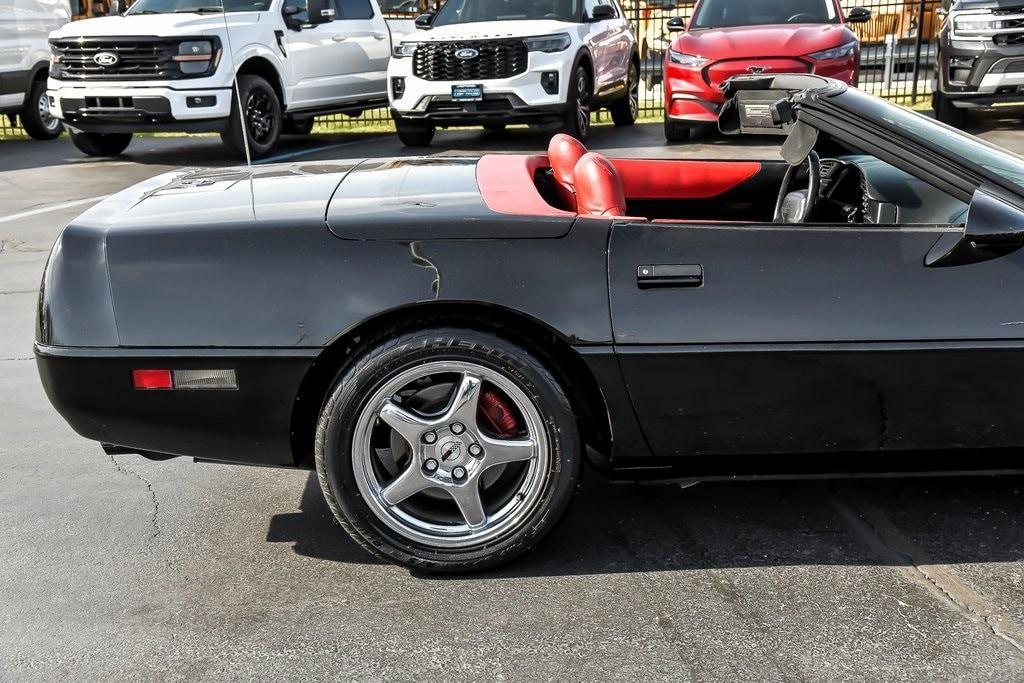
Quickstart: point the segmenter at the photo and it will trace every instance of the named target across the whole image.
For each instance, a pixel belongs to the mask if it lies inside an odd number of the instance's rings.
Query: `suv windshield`
[[[528,20],[552,20],[568,22],[578,22],[581,18],[580,0],[448,0],[439,11],[432,25],[436,26],[476,22]]]
[[[704,0],[698,6],[690,26],[691,29],[699,29],[762,25],[793,24],[833,24],[839,22],[838,14],[833,0]]]
[[[230,13],[241,12],[264,11],[268,10],[271,0],[137,0],[126,13],[126,15],[179,13],[217,13],[224,11]]]
[[[956,129],[904,108],[851,88],[836,96],[843,107],[865,119],[874,121],[891,130],[899,132],[926,148],[934,150],[965,168],[977,170],[981,176],[1024,195],[1024,158]]]

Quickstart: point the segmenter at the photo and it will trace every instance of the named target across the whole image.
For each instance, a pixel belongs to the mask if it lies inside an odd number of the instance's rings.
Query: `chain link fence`
[[[851,0],[843,3],[845,7],[862,6],[872,11],[869,22],[850,25],[862,42],[859,88],[906,105],[912,105],[929,95],[935,71],[937,34],[941,25],[940,9],[943,0]],[[623,0],[624,11],[636,29],[640,50],[642,80],[640,98],[641,116],[660,118],[662,110],[662,66],[665,55],[674,35],[667,31],[666,22],[673,17],[689,19],[694,3],[676,0]],[[324,133],[361,129],[389,129],[392,125],[387,109],[375,109],[354,117],[341,114],[318,117],[316,131]],[[439,4],[436,0],[386,0],[380,4],[389,19],[410,20],[422,12]],[[20,127],[13,126],[7,117],[0,117],[0,137],[23,136]]]

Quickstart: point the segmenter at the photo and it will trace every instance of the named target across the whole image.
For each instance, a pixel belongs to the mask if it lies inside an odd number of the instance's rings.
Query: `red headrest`
[[[620,178],[614,165],[605,157],[596,153],[587,153],[577,162],[573,173],[576,191],[577,213],[581,215],[612,216],[626,216],[626,203]]]
[[[572,211],[576,211],[575,186],[573,171],[579,159],[588,152],[583,144],[571,136],[563,134],[556,134],[549,143],[548,152],[549,161],[559,194],[566,205]]]

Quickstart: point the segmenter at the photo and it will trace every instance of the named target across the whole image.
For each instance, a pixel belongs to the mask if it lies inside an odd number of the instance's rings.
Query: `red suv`
[[[687,27],[681,18],[670,19],[666,27],[671,31],[683,31],[673,41],[664,61],[665,136],[670,141],[685,141],[694,125],[716,122],[719,109],[724,100],[721,85],[732,76],[762,73],[813,73],[834,78],[855,85],[857,80],[860,49],[859,40],[846,24],[869,21],[870,10],[856,6],[845,15],[838,0],[698,0]]]

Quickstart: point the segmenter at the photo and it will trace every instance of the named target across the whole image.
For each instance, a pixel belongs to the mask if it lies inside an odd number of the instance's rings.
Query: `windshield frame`
[[[471,23],[517,21],[532,21],[536,20],[559,21],[565,23],[577,23],[583,21],[583,14],[584,2],[580,0],[572,0],[576,5],[575,13],[569,16],[562,16],[555,18],[541,16],[533,17],[519,17],[521,16],[475,18],[464,20],[458,17],[456,6],[466,7],[472,3],[490,10],[498,4],[487,0],[447,0],[435,14],[432,27],[459,25]]]
[[[796,22],[792,23],[786,22],[767,23],[763,22],[737,23],[703,26],[698,23],[707,6],[717,1],[715,0],[701,0],[694,9],[689,25],[688,30],[714,30],[734,28],[747,28],[763,26],[789,26],[812,25],[837,25],[842,23],[842,13],[838,10],[835,0],[818,0],[828,8],[827,12],[832,15],[828,21],[802,22]]]
[[[985,140],[911,110],[896,105],[854,88],[850,88],[822,98],[861,120],[884,131],[888,136],[895,136],[944,160],[950,169],[965,168],[973,177],[1000,187],[1024,202],[1024,157]],[[924,131],[935,131],[935,135],[924,135]]]

